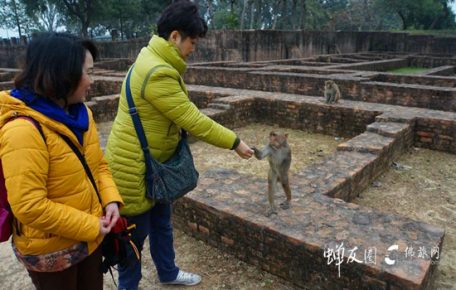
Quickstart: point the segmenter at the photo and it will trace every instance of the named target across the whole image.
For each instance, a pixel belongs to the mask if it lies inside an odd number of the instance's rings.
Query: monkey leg
[[[289,180],[288,175],[284,175],[281,179],[281,183],[286,196],[286,200],[280,204],[280,207],[283,209],[289,209],[291,205],[291,190],[289,184]]]
[[[267,218],[273,214],[277,214],[277,211],[274,204],[274,198],[275,194],[277,191],[277,187],[278,177],[276,173],[271,169],[270,169],[268,173],[268,196],[269,208],[266,214]]]
[[[269,217],[275,214],[276,216],[277,214],[277,210],[275,208],[271,208],[267,210],[265,214],[266,217]]]
[[[325,103],[329,103],[331,98],[331,95],[328,93],[326,93],[324,94],[325,98],[325,102],[324,100]]]

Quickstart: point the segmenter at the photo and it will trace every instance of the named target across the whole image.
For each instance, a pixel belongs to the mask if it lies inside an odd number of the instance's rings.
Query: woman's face
[[[92,78],[93,70],[93,58],[90,52],[86,50],[85,60],[83,66],[81,79],[78,86],[74,92],[73,95],[68,98],[68,105],[80,103],[84,102],[88,93],[90,86],[93,82]]]
[[[183,38],[181,34],[177,31],[174,31],[171,35],[170,37],[171,39],[179,50],[182,57],[185,61],[188,58],[195,49],[196,45],[198,41],[198,38],[188,37]]]

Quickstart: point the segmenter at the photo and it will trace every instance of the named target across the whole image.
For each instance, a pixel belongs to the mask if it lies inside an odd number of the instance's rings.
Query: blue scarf
[[[11,90],[10,95],[24,102],[29,107],[45,115],[46,116],[66,125],[76,136],[80,144],[83,145],[83,135],[88,129],[89,125],[89,121],[87,109],[83,103],[73,104],[68,107],[68,113],[62,108],[52,101],[47,98],[39,96],[29,89],[23,88],[19,89],[15,89]]]

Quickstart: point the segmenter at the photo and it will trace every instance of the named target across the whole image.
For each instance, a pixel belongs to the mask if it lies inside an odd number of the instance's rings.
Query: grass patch
[[[401,74],[416,74],[424,72],[428,70],[429,70],[429,68],[415,67],[403,67],[401,68],[397,68],[389,70],[386,72]]]

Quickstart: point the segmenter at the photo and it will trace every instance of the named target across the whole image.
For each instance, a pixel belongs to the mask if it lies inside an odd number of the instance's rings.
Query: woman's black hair
[[[157,23],[157,28],[158,36],[168,40],[169,37],[172,31],[176,30],[180,32],[183,38],[190,37],[194,38],[199,37],[205,37],[208,28],[206,23],[202,17],[199,14],[198,8],[196,4],[187,0],[182,0],[173,3],[166,8],[161,15]]]
[[[62,99],[66,102],[67,98],[77,89],[83,73],[82,69],[85,61],[86,51],[90,52],[94,60],[98,57],[98,50],[92,41],[83,39],[73,35],[65,33],[43,33],[34,36],[27,46],[25,57],[23,61],[22,70],[15,79],[15,88],[27,88],[33,90],[37,95],[56,100]]]

